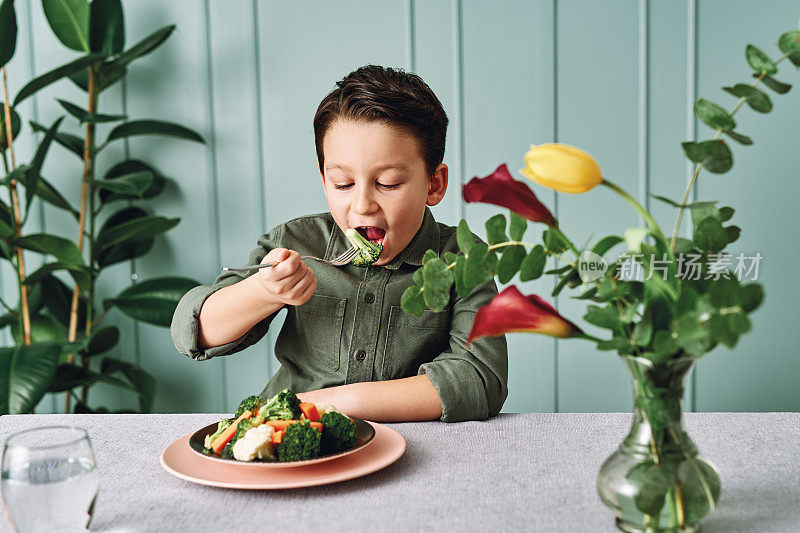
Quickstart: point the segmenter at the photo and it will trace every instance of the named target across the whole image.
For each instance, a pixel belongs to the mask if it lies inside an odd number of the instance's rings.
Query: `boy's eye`
[[[335,184],[334,182],[333,187],[336,190],[346,190],[352,187],[353,185],[352,183],[346,184]]]
[[[377,186],[384,189],[389,190],[397,189],[398,188],[400,184],[384,184],[377,182]]]

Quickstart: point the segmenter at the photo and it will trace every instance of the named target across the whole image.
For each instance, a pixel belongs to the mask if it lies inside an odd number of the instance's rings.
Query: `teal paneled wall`
[[[477,231],[496,208],[460,202],[459,184],[504,162],[516,171],[529,145],[555,141],[581,146],[595,156],[607,176],[649,204],[666,229],[674,224],[674,210],[648,200],[648,192],[679,199],[691,174],[678,143],[710,131],[694,120],[690,110],[695,99],[705,96],[729,107],[736,102],[718,88],[750,78],[742,52],[749,41],[775,55],[775,38],[796,24],[800,11],[792,0],[766,0],[756,9],[747,0],[515,0],[255,1],[139,0],[125,2],[128,44],[172,22],[179,27],[167,44],[133,66],[126,82],[102,94],[100,110],[176,121],[200,131],[210,142],[205,146],[161,139],[136,138],[115,147],[114,159],[123,155],[147,160],[171,178],[171,184],[154,207],[159,213],[182,217],[182,222],[143,259],[115,266],[100,283],[100,298],[113,294],[131,278],[181,273],[210,283],[222,265],[242,263],[262,232],[289,218],[325,209],[313,145],[312,117],[320,100],[343,75],[368,62],[417,71],[440,97],[451,119],[445,162],[451,167],[450,192],[434,214],[451,225],[464,216]],[[800,100],[797,87],[786,96],[775,96],[776,111],[764,118],[745,108],[736,117],[740,130],[755,138],[755,147],[735,147],[735,170],[723,176],[704,174],[697,190],[700,199],[717,198],[737,209],[735,222],[745,229],[736,250],[764,255],[759,279],[766,284],[767,300],[754,319],[754,329],[732,352],[721,347],[700,362],[687,392],[687,406],[697,410],[800,410],[800,361],[793,334],[800,248],[794,245],[793,201],[800,193],[800,153],[795,149]],[[555,341],[547,337],[510,334],[510,392],[505,411],[628,411],[631,397],[628,380],[617,358],[578,341]],[[122,328],[124,342],[114,356],[138,362],[159,377],[158,412],[232,410],[240,397],[260,390],[277,365],[270,351],[275,335],[234,356],[198,363],[176,354],[167,331],[110,315]],[[583,195],[558,195],[536,186],[537,195],[552,208],[576,243],[640,224],[636,214],[606,189]],[[9,73],[12,95],[30,78],[66,61],[70,56],[49,32],[38,1],[16,2],[22,33]],[[60,112],[55,96],[82,101],[81,93],[66,81],[50,87],[23,105],[24,115],[50,124]],[[46,162],[45,175],[59,185],[71,183],[70,200],[78,202],[80,165],[58,147]],[[35,223],[49,231],[62,227],[71,238],[77,225],[60,211],[37,207]],[[133,405],[133,398],[110,389],[97,389],[97,399],[113,408]],[[564,314],[578,320],[584,307],[564,294],[556,302]],[[18,145],[20,161],[29,158],[36,141],[29,129]],[[522,284],[523,291],[550,294],[552,279]],[[12,272],[2,271],[4,297],[14,301]],[[60,410],[60,398],[48,397],[38,411]],[[783,65],[783,81],[798,83],[798,72]]]

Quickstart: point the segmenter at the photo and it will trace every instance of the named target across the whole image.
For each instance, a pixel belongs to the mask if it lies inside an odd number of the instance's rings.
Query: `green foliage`
[[[299,407],[300,402],[296,395],[289,389],[284,389],[277,394],[259,408],[258,417],[264,420],[282,420],[299,419],[301,415],[301,411]]]
[[[266,403],[264,399],[257,395],[252,395],[243,399],[238,406],[234,414],[234,418],[237,419],[247,410],[254,414]]]
[[[21,212],[17,213],[0,200],[0,260],[6,260],[15,271],[18,248],[53,257],[19,283],[28,290],[31,335],[34,345],[1,349],[0,361],[15,363],[5,389],[8,393],[0,412],[29,412],[45,391],[55,392],[83,388],[82,399],[73,403],[76,412],[109,412],[105,407],[91,408],[86,401],[89,386],[102,382],[136,393],[141,412],[152,410],[156,389],[155,377],[132,363],[103,356],[120,343],[119,328],[101,324],[106,312],[114,308],[135,319],[168,327],[180,296],[199,283],[185,278],[169,277],[146,280],[122,289],[118,295],[104,301],[104,312],[99,314],[95,299],[97,279],[105,267],[149,253],[156,239],[175,226],[180,220],[148,213],[139,204],[160,195],[167,180],[158,170],[141,161],[129,159],[111,163],[102,180],[97,178],[98,156],[109,141],[143,135],[156,135],[203,143],[203,136],[178,124],[151,119],[126,121],[127,115],[101,113],[100,92],[126,76],[130,64],[161,46],[173,32],[176,26],[163,27],[126,50],[123,12],[121,0],[42,0],[43,13],[57,40],[81,55],[23,84],[10,108],[12,139],[19,134],[23,121],[16,109],[22,101],[66,77],[87,93],[84,105],[56,97],[59,106],[87,130],[84,135],[65,131],[62,115],[48,127],[30,121],[33,131],[43,133],[31,161],[12,167],[0,181],[24,189],[19,195]],[[82,245],[56,232],[26,233],[27,216],[37,199],[86,220]],[[54,141],[78,157],[73,174],[78,177],[69,194],[63,194],[40,174]],[[0,4],[0,67],[6,64],[14,55],[17,33],[13,2],[6,0]],[[9,326],[13,340],[22,343],[22,309],[16,308],[0,317],[0,328]],[[89,170],[84,182],[88,185],[82,206],[72,206],[68,200],[81,186],[84,163]],[[103,144],[95,145],[94,129],[97,123],[117,123]],[[77,314],[72,317],[73,286],[67,286],[60,277],[71,276],[77,289]],[[5,113],[0,111],[0,149],[7,149]],[[102,210],[120,199],[130,204],[107,217]],[[79,333],[75,342],[66,342],[70,325]]]

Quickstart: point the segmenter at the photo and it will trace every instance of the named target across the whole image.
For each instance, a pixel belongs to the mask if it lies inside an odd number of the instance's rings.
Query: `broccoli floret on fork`
[[[352,262],[355,266],[367,266],[376,262],[381,254],[383,247],[382,243],[378,242],[372,242],[363,237],[357,230],[351,228],[346,230],[345,235],[353,246],[358,248],[358,252]]]

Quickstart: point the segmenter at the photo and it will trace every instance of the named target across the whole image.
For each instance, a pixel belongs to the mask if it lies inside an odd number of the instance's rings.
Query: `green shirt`
[[[315,293],[302,306],[286,306],[287,316],[275,344],[275,355],[282,366],[269,381],[260,395],[269,397],[286,387],[298,392],[357,382],[387,380],[426,374],[437,390],[443,410],[442,421],[480,420],[498,414],[506,398],[508,365],[505,337],[481,338],[466,348],[466,340],[477,309],[490,301],[497,291],[493,281],[477,287],[467,299],[461,299],[453,289],[447,309],[436,314],[427,309],[421,319],[401,310],[400,300],[428,248],[443,256],[446,251],[457,253],[456,228],[437,223],[427,207],[421,228],[409,245],[387,265],[360,267],[349,265],[338,267],[309,260],[318,281]],[[198,317],[204,301],[214,292],[251,276],[251,272],[223,272],[212,285],[193,288],[179,301],[170,328],[177,351],[199,361],[234,353],[254,344],[263,337],[277,312],[258,323],[240,338],[219,347],[198,348]],[[350,244],[329,213],[301,217],[280,225],[258,239],[258,247],[250,253],[248,264],[258,264],[271,249],[281,247],[330,260],[349,248]]]

